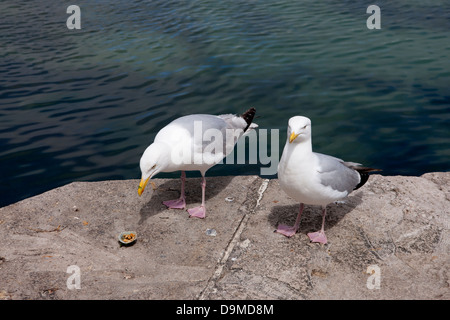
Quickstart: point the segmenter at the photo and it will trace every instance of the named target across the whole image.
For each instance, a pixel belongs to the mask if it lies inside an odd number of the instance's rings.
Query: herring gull
[[[181,189],[179,198],[162,202],[169,208],[180,209],[186,209],[185,194],[185,171],[194,170],[200,171],[202,178],[201,186],[202,190],[202,201],[199,207],[188,209],[190,217],[204,218],[206,214],[205,197],[206,180],[205,175],[206,171],[216,164],[222,161],[233,149],[239,138],[250,130],[256,128],[258,124],[252,123],[256,110],[251,108],[239,116],[231,114],[219,115],[195,114],[184,116],[174,120],[159,131],[155,138],[153,143],[148,146],[140,159],[141,179],[137,193],[141,195],[150,178],[161,172],[181,171]]]
[[[298,231],[302,212],[305,204],[310,205],[320,205],[322,209],[322,226],[320,231],[307,234],[311,241],[326,244],[327,240],[324,229],[326,210],[326,206],[331,203],[343,199],[353,191],[364,185],[368,179],[370,172],[380,170],[365,167],[353,162],[347,162],[331,156],[313,152],[311,138],[311,120],[302,116],[291,117],[288,123],[287,139],[278,168],[278,177],[281,188],[286,194],[300,203],[300,210],[297,216],[294,226],[279,225],[276,231],[288,237],[292,236]]]

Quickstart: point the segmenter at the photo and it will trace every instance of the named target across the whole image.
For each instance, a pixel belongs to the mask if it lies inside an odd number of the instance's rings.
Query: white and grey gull
[[[253,107],[239,116],[231,114],[220,115],[194,114],[181,117],[174,120],[159,131],[156,136],[153,143],[148,146],[140,159],[141,179],[138,189],[138,194],[141,195],[150,179],[160,172],[168,172],[181,171],[181,186],[180,197],[174,200],[162,201],[168,208],[181,209],[186,209],[185,192],[185,171],[196,170],[200,171],[202,178],[201,186],[202,190],[202,201],[200,206],[188,210],[190,217],[205,218],[206,214],[205,196],[206,182],[205,175],[207,170],[223,160],[233,149],[239,138],[250,130],[256,128],[257,124],[252,122],[256,111]]]
[[[358,189],[367,182],[370,172],[379,171],[378,169],[363,167],[359,163],[349,162],[324,154],[313,152],[311,137],[311,122],[309,118],[301,116],[296,116],[289,119],[287,134],[287,139],[278,168],[278,177],[281,188],[286,194],[300,203],[300,210],[297,216],[294,226],[279,225],[275,231],[289,237],[293,236],[299,229],[302,212],[305,204],[310,205],[320,205],[322,209],[322,225],[321,230],[308,234],[310,241],[326,244],[327,240],[324,229],[326,212],[326,206],[331,203],[345,198],[354,190]]]

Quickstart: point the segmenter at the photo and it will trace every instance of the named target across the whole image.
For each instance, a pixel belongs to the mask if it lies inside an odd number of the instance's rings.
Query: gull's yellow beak
[[[299,134],[294,133],[296,132],[291,132],[293,133],[291,134],[289,139],[289,143],[291,143],[297,138]]]
[[[138,193],[140,197],[143,192],[150,178],[149,176],[149,178],[145,179],[147,180],[141,179],[138,189]]]

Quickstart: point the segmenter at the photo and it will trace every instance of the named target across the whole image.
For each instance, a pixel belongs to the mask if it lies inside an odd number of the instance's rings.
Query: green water
[[[286,136],[285,132],[288,119],[295,115],[306,115],[313,121],[313,150],[382,169],[384,174],[419,175],[428,171],[449,171],[450,141],[450,1],[380,1],[376,3],[381,9],[381,30],[369,30],[366,26],[368,1],[80,1],[76,3],[81,9],[81,30],[67,30],[67,3],[44,1],[4,1],[0,3],[0,24],[2,49],[0,53],[0,172],[2,180],[0,206],[72,181],[140,178],[138,162],[143,151],[162,127],[173,119],[190,113],[240,113],[252,106],[256,108],[260,128],[280,130],[279,143],[270,147],[282,150]],[[259,174],[260,163],[240,165],[217,165],[207,175]]]

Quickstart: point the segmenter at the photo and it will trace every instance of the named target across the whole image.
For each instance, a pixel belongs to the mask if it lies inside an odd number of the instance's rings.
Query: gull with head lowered
[[[188,210],[190,217],[206,218],[205,195],[206,182],[205,175],[206,171],[216,164],[220,162],[232,151],[239,138],[252,129],[257,128],[256,124],[252,122],[256,111],[253,107],[239,116],[230,114],[220,115],[196,114],[184,116],[174,120],[159,131],[152,144],[147,147],[140,160],[141,178],[138,190],[139,196],[143,192],[149,180],[159,172],[166,172],[181,171],[181,190],[179,199],[165,201],[163,202],[168,208],[181,209],[186,209],[185,194],[185,171],[198,170],[202,176],[202,201],[200,206]]]

